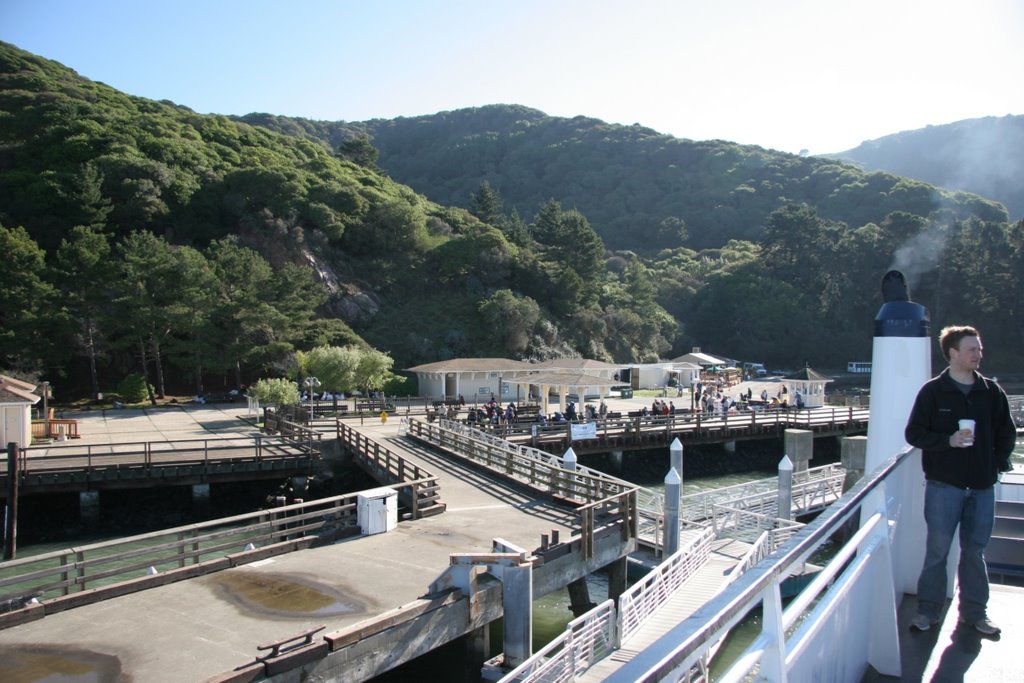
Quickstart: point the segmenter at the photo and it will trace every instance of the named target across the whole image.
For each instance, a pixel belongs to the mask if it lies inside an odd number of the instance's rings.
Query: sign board
[[[571,424],[571,440],[597,439],[596,422],[588,422],[579,424],[575,423]]]

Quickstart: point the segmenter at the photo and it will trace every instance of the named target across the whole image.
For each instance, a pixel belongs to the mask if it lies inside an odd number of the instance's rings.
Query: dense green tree
[[[499,194],[486,179],[481,182],[479,187],[471,196],[469,207],[469,211],[482,221],[494,226],[499,226],[503,216],[503,204]]]
[[[55,338],[54,331],[62,326],[62,313],[58,303],[57,291],[47,278],[44,253],[23,228],[6,228],[0,224],[0,253],[4,254],[4,267],[0,269],[0,367],[25,372],[39,372],[58,357],[59,349],[54,346]]]
[[[109,237],[98,229],[80,226],[73,229],[68,238],[63,240],[55,256],[54,270],[56,284],[62,293],[64,305],[78,329],[74,339],[78,347],[85,353],[88,360],[91,395],[96,397],[100,391],[97,359],[106,350],[108,333],[102,324],[111,295],[111,282],[116,271],[111,261],[112,250]]]
[[[162,303],[166,311],[167,325],[166,346],[169,354],[179,367],[190,367],[196,394],[203,394],[206,389],[203,378],[207,352],[220,322],[214,317],[217,307],[217,278],[203,254],[192,248],[183,246],[172,249],[172,259],[173,279],[166,283]]]
[[[376,170],[379,154],[378,150],[374,147],[368,136],[364,135],[359,135],[346,140],[339,145],[337,149],[337,156],[364,167]]]
[[[513,209],[510,215],[502,220],[500,224],[500,228],[510,242],[520,247],[526,247],[530,245],[532,240],[528,226],[522,219],[517,211]]]
[[[360,354],[359,363],[356,369],[355,377],[358,385],[370,391],[379,391],[392,376],[393,359],[386,353],[373,349],[363,349]]]
[[[149,363],[151,358],[156,372],[156,394],[151,400],[155,405],[155,398],[166,396],[162,352],[162,345],[172,330],[169,312],[166,306],[168,301],[166,288],[176,275],[171,247],[165,240],[147,232],[133,232],[116,245],[120,258],[116,272],[110,321],[119,329],[121,347],[138,350],[142,374],[148,386],[152,384],[149,373]]]
[[[504,289],[496,292],[490,297],[480,303],[479,310],[491,339],[497,342],[496,346],[500,351],[513,357],[519,357],[527,349],[534,329],[541,317],[540,309],[536,301],[528,297],[518,296],[510,290]]]
[[[317,347],[307,352],[299,351],[296,355],[300,377],[315,376],[320,382],[323,391],[351,393],[359,386],[357,379],[357,371],[363,352],[357,347]]]

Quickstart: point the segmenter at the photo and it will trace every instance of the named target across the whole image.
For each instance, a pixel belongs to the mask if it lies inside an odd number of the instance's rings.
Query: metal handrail
[[[693,671],[699,671],[724,635],[751,610],[773,595],[777,602],[782,581],[796,570],[852,516],[859,513],[861,504],[884,480],[904,463],[911,452],[909,448],[900,452],[874,473],[864,478],[811,524],[806,526],[743,510],[727,510],[719,504],[724,514],[751,518],[763,530],[752,548],[726,578],[723,585],[728,587],[647,649],[649,655],[633,659],[606,680],[624,683],[637,681],[690,680]],[[791,627],[801,610],[807,607],[844,567],[844,558],[856,549],[866,535],[879,528],[884,536],[885,530],[875,515],[828,566],[787,610],[784,626]],[[784,638],[781,632],[760,637],[731,669],[728,680],[739,681],[769,648],[779,644],[770,640]],[[503,682],[566,680],[547,676],[547,669],[533,660],[544,660],[546,649],[503,678]],[[636,610],[626,593],[620,600],[617,613],[619,643],[638,629],[622,617],[622,609]],[[638,590],[648,595],[656,595],[660,565],[649,573]],[[669,559],[679,561],[694,550],[688,546]],[[650,615],[656,611],[662,601],[645,609]]]
[[[695,574],[710,556],[712,542],[715,536],[713,529],[705,528],[702,532],[662,562],[628,590],[620,596],[618,605],[617,632],[616,644],[620,645],[640,629],[663,605],[679,587]]]
[[[531,657],[499,680],[504,681],[570,681],[609,654],[614,646],[615,615],[614,602],[610,598],[585,614],[570,621],[563,632]]]

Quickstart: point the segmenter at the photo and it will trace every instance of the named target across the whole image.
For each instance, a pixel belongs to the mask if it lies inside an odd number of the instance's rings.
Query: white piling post
[[[680,496],[682,479],[674,467],[669,470],[664,481],[664,556],[668,557],[678,551],[680,539]]]
[[[573,449],[570,446],[563,455],[563,469],[572,473],[576,473],[578,459]],[[576,491],[574,474],[569,474],[566,489],[567,497],[571,498],[575,496]]]
[[[679,477],[681,488],[683,477],[683,446],[677,436],[670,445],[670,467],[675,469]]]
[[[783,459],[778,463],[777,517],[788,520],[792,520],[793,476],[794,465],[787,455],[784,455]]]

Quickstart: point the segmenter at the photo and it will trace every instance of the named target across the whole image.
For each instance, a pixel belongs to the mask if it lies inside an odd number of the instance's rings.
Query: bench
[[[239,399],[239,395],[225,392],[217,392],[215,393],[211,393],[203,394],[202,397],[206,403],[220,403],[227,402],[232,403]]]

